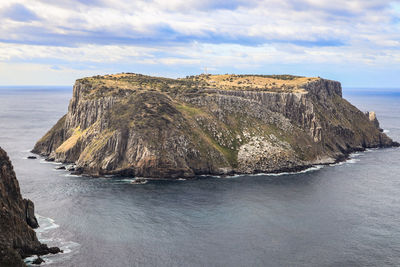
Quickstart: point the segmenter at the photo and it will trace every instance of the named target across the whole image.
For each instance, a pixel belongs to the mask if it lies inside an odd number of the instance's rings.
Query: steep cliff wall
[[[76,82],[67,114],[36,144],[33,152],[46,156],[51,160],[76,163],[78,171],[93,175],[114,174],[153,177],[192,177],[199,174],[274,172],[300,169],[314,164],[334,162],[344,158],[350,152],[371,147],[384,147],[398,145],[380,131],[367,116],[342,98],[340,82],[322,79],[289,76],[225,75],[209,75],[193,76],[178,80],[131,74],[119,74],[81,79]]]
[[[58,248],[49,248],[45,245],[39,242],[33,229],[38,227],[37,221],[34,215],[34,204],[29,200],[23,199],[20,193],[20,188],[10,161],[5,151],[0,148],[0,266],[5,266],[9,267],[18,266],[26,266],[21,259],[34,254],[41,255],[47,254],[51,252],[55,253],[59,252]]]

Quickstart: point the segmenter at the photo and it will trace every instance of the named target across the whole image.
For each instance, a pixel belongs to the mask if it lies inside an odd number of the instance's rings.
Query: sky
[[[131,72],[157,76],[182,77],[205,72],[219,74],[231,73],[242,74],[289,74],[327,78],[340,81],[344,87],[361,87],[400,88],[400,1],[374,0],[174,0],[33,0],[8,0],[0,2],[0,85],[72,85],[76,79],[88,76],[125,72]]]

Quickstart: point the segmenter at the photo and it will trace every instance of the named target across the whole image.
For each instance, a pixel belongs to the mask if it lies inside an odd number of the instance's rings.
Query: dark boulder
[[[39,255],[32,263],[32,264],[39,265],[44,262],[45,262]]]
[[[49,249],[48,247],[48,251],[50,254],[54,254],[63,253],[63,249],[62,251],[59,247],[50,247]]]

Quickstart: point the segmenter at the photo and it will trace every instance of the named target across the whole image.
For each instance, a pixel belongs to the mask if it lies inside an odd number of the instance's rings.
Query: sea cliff
[[[97,76],[76,80],[67,113],[36,144],[33,151],[51,160],[75,164],[75,172],[96,176],[110,174],[141,177],[166,178],[192,177],[204,174],[217,175],[224,174],[293,171],[302,169],[317,164],[327,164],[345,159],[349,153],[367,148],[396,146],[400,145],[381,132],[375,116],[366,115],[343,98],[340,82],[323,79],[284,75],[205,75],[191,76],[181,79],[172,79],[127,73],[113,75]]]
[[[11,163],[5,151],[0,148],[0,267],[26,266],[22,259],[32,255],[43,255],[51,253],[57,253],[61,251],[55,247],[50,248],[46,245],[39,242],[33,229],[39,227],[37,220],[34,214],[34,206],[33,202],[27,199],[23,199],[20,192],[19,184],[17,180]]]

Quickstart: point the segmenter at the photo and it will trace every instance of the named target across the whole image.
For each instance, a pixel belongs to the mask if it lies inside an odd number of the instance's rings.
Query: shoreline
[[[323,162],[311,164],[295,166],[291,168],[286,168],[274,170],[269,172],[257,171],[250,173],[242,173],[233,171],[229,173],[225,174],[213,173],[198,173],[193,176],[189,177],[146,177],[134,176],[127,174],[127,170],[123,170],[119,173],[104,173],[97,175],[86,173],[82,171],[69,171],[65,169],[58,169],[68,171],[68,175],[72,175],[77,176],[95,178],[113,178],[117,177],[124,178],[130,177],[133,179],[160,180],[187,180],[196,179],[200,177],[212,177],[227,178],[235,176],[248,176],[271,175],[275,175],[296,174],[301,173],[313,168],[317,168],[319,166],[331,166],[340,163],[344,162],[350,159],[352,154],[359,152],[364,152],[370,149],[385,149],[396,148],[400,147],[400,143],[394,141],[391,146],[377,146],[358,148],[352,148],[344,152],[344,154],[331,162]],[[53,159],[49,160],[46,156],[30,151],[30,153],[40,156],[44,163],[52,163],[56,165],[61,165],[66,167],[69,165],[75,165],[75,162],[65,162],[57,161]]]

